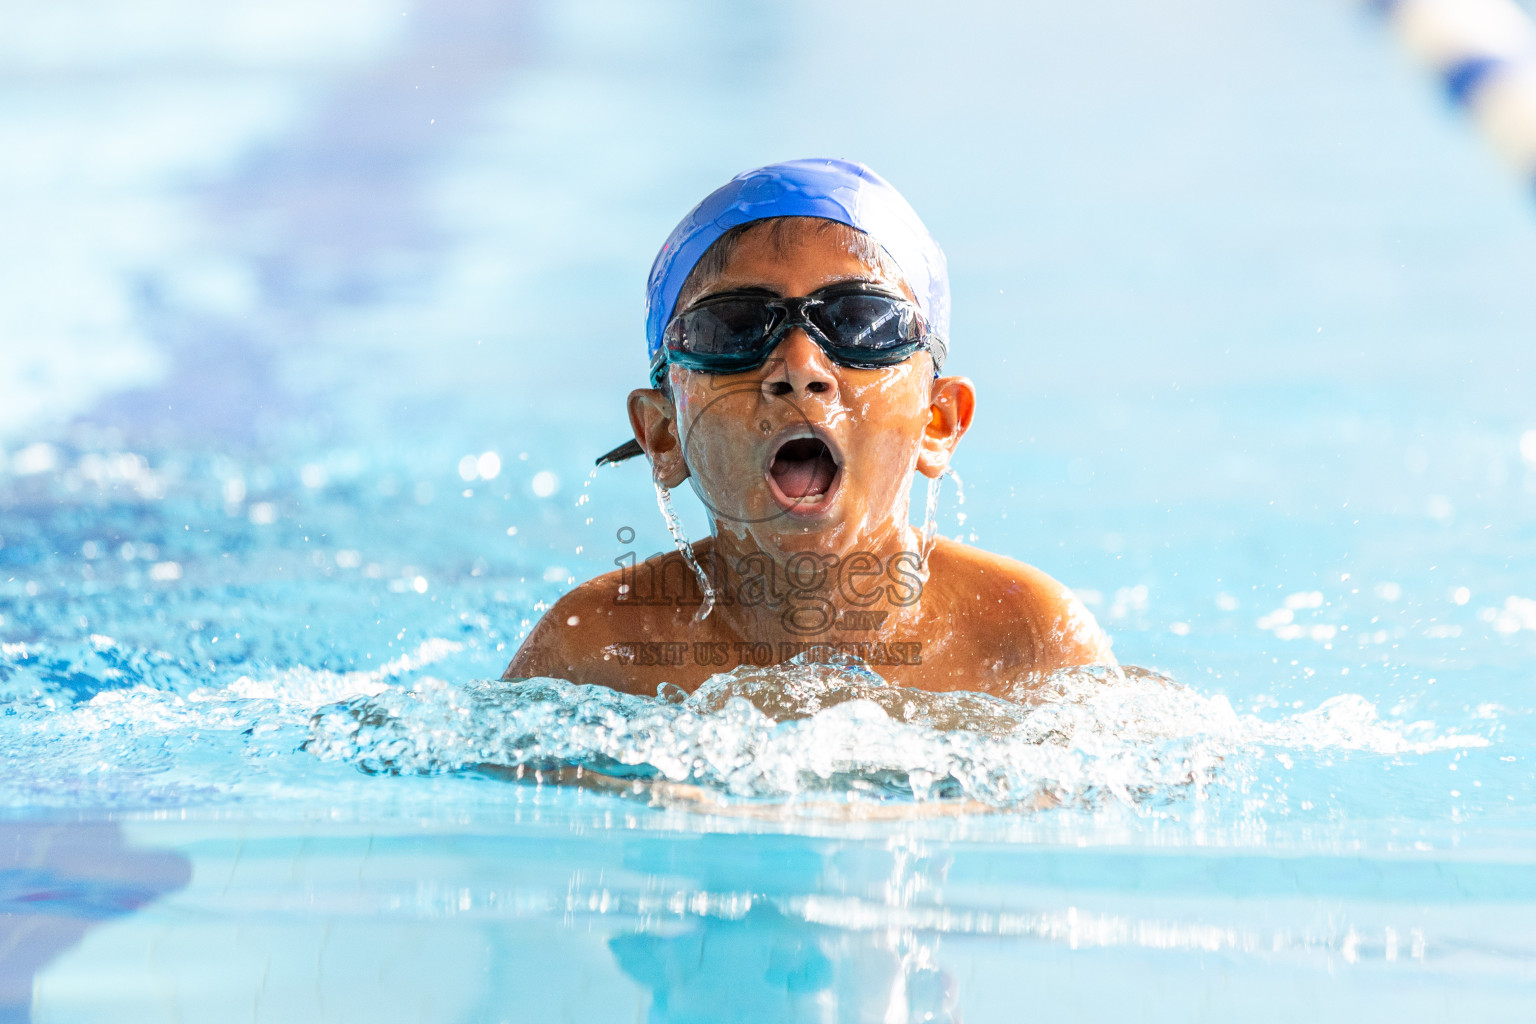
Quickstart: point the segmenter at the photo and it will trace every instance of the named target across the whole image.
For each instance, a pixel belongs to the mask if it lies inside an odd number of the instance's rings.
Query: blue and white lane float
[[[1512,0],[1377,0],[1372,5],[1385,14],[1413,54],[1439,74],[1451,99],[1466,109],[1497,151],[1528,181],[1536,185],[1536,22]]]

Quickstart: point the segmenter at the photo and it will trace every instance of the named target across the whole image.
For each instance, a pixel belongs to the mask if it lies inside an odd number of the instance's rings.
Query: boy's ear
[[[634,390],[628,397],[628,413],[635,438],[649,459],[654,480],[667,488],[675,488],[690,476],[680,441],[675,407],[671,399],[661,390],[648,388]]]
[[[971,424],[975,406],[975,387],[967,377],[941,377],[933,382],[929,421],[925,427],[916,469],[929,478],[937,478],[947,466],[959,441]]]

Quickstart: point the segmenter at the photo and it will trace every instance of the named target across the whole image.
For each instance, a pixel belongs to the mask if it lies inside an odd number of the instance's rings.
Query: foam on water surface
[[[858,800],[964,801],[979,809],[1089,808],[1108,801],[1148,809],[1170,802],[1203,798],[1210,786],[1241,789],[1251,774],[1248,762],[1262,751],[1360,751],[1383,756],[1486,746],[1486,737],[1434,730],[1430,723],[1382,721],[1374,705],[1358,695],[1340,695],[1311,710],[1271,721],[1236,713],[1224,697],[1206,697],[1156,672],[1095,667],[1059,671],[1040,684],[1018,687],[1012,699],[973,692],[932,693],[892,686],[854,660],[798,662],[772,669],[743,668],[715,676],[689,696],[675,689],[652,700],[557,680],[481,683],[459,687],[433,680],[328,707],[317,714],[307,749],[318,756],[349,761],[371,770],[437,773],[486,766],[546,768],[577,765],[605,773],[697,784],[737,798],[790,801],[813,794]]]
[[[293,669],[240,677],[226,685],[176,692],[140,682],[72,702],[61,696],[12,701],[0,721],[0,763],[5,764],[3,803],[16,805],[87,806],[244,801],[335,785],[335,769],[414,776],[580,769],[607,777],[696,787],[717,803],[768,803],[790,814],[833,802],[1074,813],[1119,806],[1141,816],[1178,815],[1192,804],[1249,824],[1287,816],[1290,796],[1285,785],[1265,796],[1254,789],[1261,764],[1353,753],[1383,759],[1469,751],[1489,744],[1488,736],[1388,718],[1360,694],[1339,694],[1312,708],[1274,717],[1237,713],[1224,696],[1203,694],[1153,670],[1098,667],[1064,670],[1002,696],[972,692],[931,693],[890,685],[857,660],[841,657],[720,673],[691,694],[666,684],[655,698],[554,679],[449,682],[426,671],[462,646],[436,638],[372,671]],[[13,668],[37,654],[11,647],[5,654]]]

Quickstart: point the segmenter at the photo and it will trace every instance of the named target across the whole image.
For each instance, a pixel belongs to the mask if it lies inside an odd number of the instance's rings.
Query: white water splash
[[[243,676],[224,687],[202,687],[183,694],[144,683],[95,693],[90,699],[72,704],[53,697],[14,702],[0,718],[0,806],[121,806],[226,799],[243,795],[266,799],[307,785],[307,770],[291,772],[281,767],[305,739],[314,712],[337,701],[367,699],[411,684],[393,682],[463,649],[459,642],[435,637],[374,670],[342,672],[305,668],[282,670],[255,677]]]
[[[891,686],[857,661],[816,664],[801,660],[771,669],[740,669],[715,676],[690,696],[667,684],[654,700],[551,679],[456,686],[430,679],[333,706],[316,716],[307,749],[321,758],[346,760],[370,771],[438,773],[483,767],[583,768],[604,774],[690,784],[733,798],[783,800],[809,796],[854,800],[959,801],[999,808],[1090,807],[1109,802],[1145,808],[1203,795],[1211,785],[1240,785],[1243,765],[1261,748],[1358,750],[1382,754],[1416,753],[1487,745],[1483,736],[1435,733],[1424,723],[1383,722],[1363,696],[1342,694],[1307,712],[1271,722],[1236,713],[1224,696],[1206,697],[1154,672],[1093,667],[1058,672],[1042,685],[1019,688],[1014,699],[977,693],[930,693]]]
[[[1433,723],[1385,720],[1365,697],[1347,693],[1274,721],[1236,712],[1224,696],[1206,696],[1147,669],[1070,669],[1002,696],[970,692],[931,693],[890,685],[860,663],[846,658],[720,673],[690,695],[666,683],[655,699],[557,680],[450,683],[421,672],[462,648],[456,641],[434,639],[371,671],[281,670],[180,694],[146,685],[103,691],[74,705],[42,700],[0,718],[0,804],[61,806],[271,798],[338,783],[315,781],[315,757],[376,772],[440,774],[469,770],[579,767],[611,776],[684,784],[720,800],[768,801],[790,809],[804,802],[904,803],[1006,809],[1127,807],[1142,815],[1244,789],[1267,751],[1289,768],[1292,753],[1353,751],[1393,757],[1488,746],[1485,736],[1437,730]]]

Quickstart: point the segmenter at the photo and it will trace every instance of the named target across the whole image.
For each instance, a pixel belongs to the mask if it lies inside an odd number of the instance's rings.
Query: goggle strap
[[[931,331],[927,338],[928,349],[932,358],[936,377],[940,375],[948,354],[947,343],[941,336]]]
[[[609,451],[597,459],[595,465],[599,467],[610,464],[615,464],[644,454],[643,450],[636,440],[632,439]]]
[[[650,370],[650,380],[652,388],[659,388],[666,375],[666,368],[668,364],[668,350],[664,344],[651,359]]]

